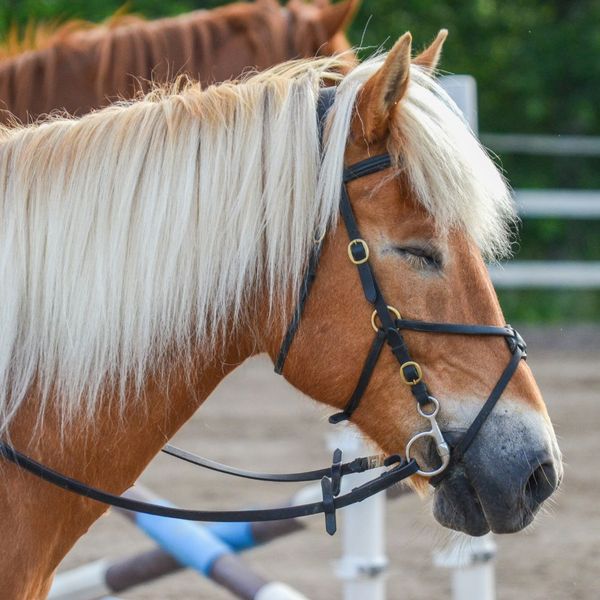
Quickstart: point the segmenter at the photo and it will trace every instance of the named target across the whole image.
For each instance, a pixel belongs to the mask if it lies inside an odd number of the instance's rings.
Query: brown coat
[[[66,111],[71,114],[80,115],[120,98],[130,98],[149,89],[152,81],[164,83],[180,74],[186,74],[204,85],[237,77],[247,69],[263,69],[292,58],[334,53],[349,49],[349,45],[342,31],[354,13],[357,0],[347,0],[331,5],[326,2],[307,4],[299,0],[291,0],[284,9],[273,0],[258,0],[253,3],[235,3],[207,11],[197,11],[176,17],[149,21],[128,16],[119,24],[76,29],[68,24],[57,31],[43,49],[29,51],[0,61],[0,122],[10,122],[13,114],[23,123],[53,111]]]

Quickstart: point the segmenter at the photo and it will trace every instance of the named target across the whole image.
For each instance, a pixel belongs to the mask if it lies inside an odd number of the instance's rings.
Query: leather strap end
[[[327,477],[323,477],[321,481],[321,488],[323,496],[323,501],[322,501],[326,530],[329,535],[334,535],[337,529],[336,516],[336,509],[334,500],[333,485],[331,479]]]
[[[330,416],[328,420],[330,424],[334,425],[347,420],[349,419],[350,415],[344,411],[341,411]]]

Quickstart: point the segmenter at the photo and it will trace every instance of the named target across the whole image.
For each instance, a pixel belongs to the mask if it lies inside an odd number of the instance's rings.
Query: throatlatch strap
[[[313,249],[309,260],[309,264],[302,284],[299,298],[294,313],[293,317],[286,331],[279,353],[275,362],[274,371],[278,374],[282,374],[283,368],[292,343],[297,331],[305,305],[316,276],[321,247],[319,243]]]
[[[298,300],[293,317],[285,333],[274,367],[274,371],[278,374],[282,374],[285,362],[294,338],[296,334],[306,301],[315,278],[321,250],[321,240],[316,242],[311,252],[307,269],[302,283]],[[319,136],[319,143],[322,154],[323,146],[324,132],[327,115],[335,100],[336,87],[328,87],[319,89],[319,94],[317,102],[317,121]],[[316,231],[314,235],[319,235]]]

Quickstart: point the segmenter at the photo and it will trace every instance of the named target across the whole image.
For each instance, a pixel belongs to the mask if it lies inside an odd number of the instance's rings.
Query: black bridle
[[[348,254],[351,262],[357,266],[365,298],[374,309],[371,318],[375,336],[354,391],[342,411],[330,417],[331,424],[350,419],[360,404],[383,348],[387,344],[400,364],[400,376],[416,398],[419,414],[430,421],[431,429],[417,434],[408,442],[405,461],[397,454],[384,459],[380,456],[361,457],[344,464],[340,449],[334,452],[331,466],[321,470],[282,474],[255,473],[216,463],[170,445],[164,447],[163,452],[199,466],[235,476],[265,481],[303,482],[320,480],[323,498],[321,502],[267,509],[224,511],[189,510],[138,501],[109,493],[62,474],[30,458],[6,443],[0,441],[0,455],[46,482],[96,501],[128,510],[165,517],[205,522],[266,521],[295,518],[324,513],[327,533],[333,534],[336,530],[336,510],[362,501],[417,473],[439,480],[449,464],[460,460],[483,425],[526,353],[525,343],[513,327],[438,323],[403,319],[398,311],[387,304],[369,262],[369,247],[361,237],[348,195],[347,184],[359,178],[385,170],[392,166],[392,160],[388,153],[363,160],[345,169],[341,189],[340,212],[349,237]],[[436,421],[439,403],[430,393],[424,381],[421,366],[412,360],[402,335],[403,330],[433,333],[504,337],[512,354],[508,364],[475,419],[451,451]],[[275,371],[281,374],[301,320],[302,312],[316,274],[321,247],[318,241],[312,253],[293,318],[286,332],[275,365]],[[423,471],[410,456],[411,444],[424,437],[433,437],[442,465],[430,471]],[[340,496],[342,476],[380,467],[389,467],[382,474]],[[325,88],[319,93],[318,118],[320,128],[334,99],[333,88]]]
[[[450,462],[457,463],[468,449],[514,374],[521,360],[526,358],[526,344],[517,331],[509,325],[497,326],[427,322],[402,318],[400,312],[386,302],[369,261],[369,248],[366,241],[361,236],[348,194],[347,185],[357,179],[391,168],[394,164],[389,154],[382,154],[363,160],[344,169],[340,203],[340,213],[349,238],[348,251],[349,260],[357,267],[365,299],[373,308],[371,322],[375,335],[354,390],[342,411],[330,416],[329,423],[336,424],[350,419],[358,407],[365,392],[384,346],[388,345],[400,366],[400,376],[404,384],[408,385],[416,401],[419,414],[430,421],[431,429],[416,434],[408,443],[406,449],[406,459],[410,462],[410,451],[415,441],[428,437],[434,440],[441,463],[439,467],[429,471],[420,469],[416,472],[432,479],[432,483],[439,483]],[[440,407],[437,399],[431,395],[424,381],[421,366],[412,359],[402,334],[403,329],[419,332],[479,336],[500,336],[505,338],[512,355],[498,381],[474,420],[458,442],[451,449],[437,423],[436,418]],[[301,320],[302,313],[316,275],[321,246],[319,241],[313,250],[293,318],[288,327],[275,363],[275,372],[282,374],[285,362]],[[319,111],[321,123],[333,102],[335,88],[326,88],[320,94]]]

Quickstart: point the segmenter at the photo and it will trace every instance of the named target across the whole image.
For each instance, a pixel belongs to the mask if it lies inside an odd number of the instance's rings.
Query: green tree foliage
[[[450,29],[450,37],[445,49],[444,69],[453,72],[471,73],[478,79],[481,101],[481,130],[557,133],[600,134],[600,87],[596,84],[600,77],[600,3],[581,0],[548,0],[535,2],[530,0],[464,0],[460,3],[440,0],[364,0],[349,33],[352,42],[373,48],[388,46],[405,30],[412,30],[417,46],[426,44],[442,26]],[[154,17],[175,14],[197,8],[211,8],[223,3],[215,0],[132,0],[124,4],[119,0],[2,0],[0,7],[0,37],[15,23],[22,26],[28,21],[60,21],[77,18],[100,21],[124,6],[128,11]]]
[[[422,47],[444,26],[451,33],[445,47],[442,67],[445,72],[472,74],[478,81],[480,131],[553,134],[600,135],[600,3],[582,0],[466,0],[455,2],[445,0],[364,0],[349,32],[350,41],[365,48],[362,55],[390,46],[402,32],[411,30],[417,48]],[[600,259],[599,222],[573,222],[549,220],[530,220],[522,225],[522,241],[516,253],[521,259]],[[513,187],[568,188],[600,189],[600,158],[578,158],[501,155],[499,159]],[[14,25],[23,28],[28,21],[62,21],[73,18],[100,21],[124,6],[121,0],[0,0],[0,39]],[[546,293],[529,291],[501,293],[510,318],[534,320],[600,319],[600,296],[599,292],[577,293]],[[132,0],[125,5],[126,10],[153,18],[200,8],[211,8],[225,2],[217,0]]]

